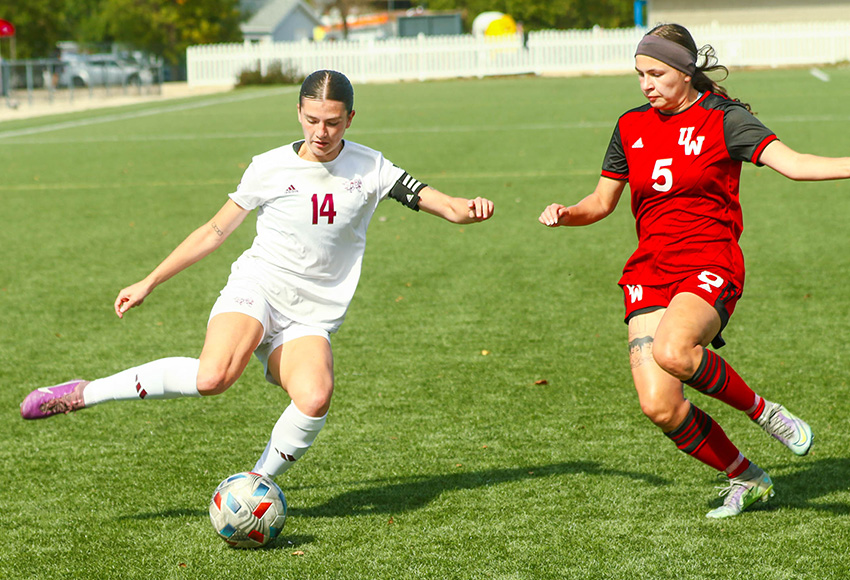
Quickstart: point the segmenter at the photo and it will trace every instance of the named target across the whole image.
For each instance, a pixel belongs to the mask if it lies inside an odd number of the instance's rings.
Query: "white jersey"
[[[384,158],[380,152],[346,140],[340,153],[333,161],[321,163],[303,160],[297,154],[300,142],[280,147],[254,157],[231,200],[246,210],[257,209],[257,234],[252,245],[233,265],[229,284],[238,284],[243,280],[259,287],[272,307],[295,321],[334,332],[341,324],[359,281],[367,228],[379,202],[389,195],[418,211],[418,193],[424,186]]]

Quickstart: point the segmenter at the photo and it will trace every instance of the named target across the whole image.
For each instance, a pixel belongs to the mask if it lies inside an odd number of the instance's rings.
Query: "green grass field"
[[[635,77],[562,79],[519,78],[357,86],[356,117],[347,137],[375,148],[425,182],[454,195],[491,197],[497,213],[489,223],[458,227],[387,202],[372,223],[361,282],[344,327],[334,338],[337,387],[327,425],[306,458],[278,480],[291,506],[285,530],[274,546],[258,551],[231,550],[214,535],[206,512],[211,493],[223,477],[252,467],[289,398],[265,382],[256,360],[228,393],[211,399],[106,404],[71,416],[25,423],[17,407],[29,390],[75,377],[96,378],[164,356],[198,356],[210,308],[234,261],[253,238],[253,222],[244,224],[219,251],[160,288],[122,321],[111,310],[117,291],[147,274],[184,236],[211,216],[237,184],[251,156],[298,138],[295,90],[279,88],[0,124],[0,198],[2,202],[0,281],[0,511],[4,533],[0,572],[4,578],[262,579],[840,579],[850,570],[850,333],[850,233],[850,183],[795,184],[765,168],[745,167],[742,179],[748,286],[726,333],[725,358],[765,397],[783,402],[813,425],[817,441],[809,457],[797,458],[732,409],[696,393],[691,396],[721,423],[741,450],[773,475],[777,497],[733,520],[708,521],[703,514],[718,503],[713,471],[681,453],[642,416],[631,384],[621,298],[616,280],[636,241],[627,200],[608,219],[588,228],[548,230],[535,219],[553,201],[574,202],[592,190],[616,117],[642,102]],[[850,68],[836,68],[825,83],[803,70],[733,72],[727,86],[792,148],[827,155],[850,155]]]

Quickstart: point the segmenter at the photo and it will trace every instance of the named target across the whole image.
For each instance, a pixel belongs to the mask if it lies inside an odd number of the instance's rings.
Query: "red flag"
[[[15,28],[13,24],[5,20],[0,19],[0,37],[7,37],[15,35]]]

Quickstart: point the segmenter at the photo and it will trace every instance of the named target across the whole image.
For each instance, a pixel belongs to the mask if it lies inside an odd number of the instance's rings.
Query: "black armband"
[[[388,196],[394,199],[415,211],[419,211],[419,194],[426,185],[420,182],[411,176],[405,171],[391,189]]]

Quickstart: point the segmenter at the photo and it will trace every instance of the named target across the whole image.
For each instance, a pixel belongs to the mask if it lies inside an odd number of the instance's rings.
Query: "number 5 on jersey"
[[[327,218],[327,224],[334,224],[334,218],[337,213],[334,209],[333,193],[326,193],[320,206],[319,202],[319,198],[318,194],[313,194],[311,199],[312,201],[312,224],[317,225],[319,222],[319,217]]]
[[[655,181],[652,185],[653,189],[659,192],[667,192],[672,188],[673,182],[673,176],[672,172],[668,167],[672,165],[673,159],[671,158],[657,160],[651,177]]]

